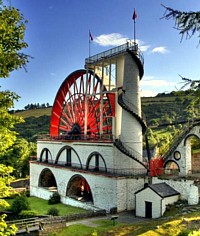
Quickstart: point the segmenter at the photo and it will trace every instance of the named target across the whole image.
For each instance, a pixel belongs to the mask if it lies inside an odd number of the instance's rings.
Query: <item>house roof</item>
[[[171,187],[167,184],[165,183],[156,183],[158,184],[154,184],[148,185],[144,188],[140,190],[135,193],[136,195],[139,192],[143,191],[144,189],[149,188],[151,189],[160,196],[160,197],[165,198],[170,196],[179,195],[180,193]]]

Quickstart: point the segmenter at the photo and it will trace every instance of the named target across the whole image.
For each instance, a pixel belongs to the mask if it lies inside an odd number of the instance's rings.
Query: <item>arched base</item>
[[[91,190],[89,185],[86,179],[80,175],[75,175],[73,176],[72,176],[68,183],[67,190],[66,196],[67,194],[67,196],[75,199],[81,201],[85,202],[89,202],[93,204],[93,199]]]

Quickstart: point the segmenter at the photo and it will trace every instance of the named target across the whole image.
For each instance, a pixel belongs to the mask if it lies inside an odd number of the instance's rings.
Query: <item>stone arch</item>
[[[189,139],[193,138],[194,137],[195,137],[200,140],[200,137],[198,135],[194,134],[190,134],[186,136],[184,140],[184,145],[185,147],[188,140]]]
[[[190,150],[186,154],[187,161],[190,162],[190,167],[189,172],[193,174],[198,173],[200,172],[200,153],[198,152],[194,152],[192,151],[196,149],[194,147],[195,145],[197,149],[199,149],[200,143],[200,136],[197,135],[193,133],[191,133],[186,137],[184,141],[184,145],[187,150]],[[194,144],[196,141],[196,145]]]
[[[55,160],[55,164],[59,164],[59,161],[62,165],[63,164],[66,166],[71,166],[75,165],[76,167],[80,167],[82,170],[82,165],[81,160],[78,154],[75,149],[74,150],[71,146],[65,145],[67,146],[62,147],[59,151],[57,155]],[[73,162],[73,160],[71,160],[76,158],[78,160],[78,164],[77,162]],[[60,160],[58,159],[63,159],[64,158],[65,160],[58,161]]]
[[[41,173],[40,173],[38,185],[39,187],[50,188],[50,187],[53,188],[57,189],[57,183],[54,175],[50,169],[48,168],[44,168],[46,169],[43,169]]]
[[[81,201],[85,202],[89,202],[93,203],[93,198],[91,190],[89,185],[87,181],[82,175],[77,174],[73,176],[72,176],[69,181],[67,186],[66,195],[67,196],[75,199]]]
[[[49,161],[52,162],[52,156],[50,150],[48,148],[44,148],[44,150],[43,148],[40,154],[40,161],[41,163],[44,159],[44,162],[48,163]],[[43,155],[45,157],[43,160]]]
[[[170,161],[167,161],[164,165],[165,174],[179,174],[180,170],[180,168],[177,162],[173,160],[168,160]]]
[[[100,171],[107,172],[107,168],[106,163],[103,157],[100,153],[95,151],[96,152],[92,152],[89,156],[86,163],[86,168],[87,170],[90,169],[97,171]],[[92,164],[92,165],[89,164],[93,163]]]

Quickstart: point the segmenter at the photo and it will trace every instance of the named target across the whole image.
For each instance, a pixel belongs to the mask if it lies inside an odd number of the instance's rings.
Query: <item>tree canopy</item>
[[[190,38],[197,33],[199,38],[200,36],[200,11],[194,12],[192,11],[184,12],[167,7],[163,5],[161,5],[165,8],[165,12],[163,18],[168,19],[166,20],[173,19],[175,23],[175,27],[179,32],[181,34],[182,40],[184,36],[188,39]],[[199,39],[199,43],[200,41],[200,39]]]
[[[165,10],[163,18],[169,20],[169,19],[173,19],[175,23],[175,27],[179,32],[180,35],[182,40],[185,35],[186,39],[189,39],[196,34],[199,39],[199,45],[200,43],[200,11],[193,12],[193,11],[184,12],[167,7],[163,5],[162,5],[165,9]],[[193,110],[195,106],[199,106],[200,102],[200,79],[188,78],[183,77],[185,76],[180,76],[185,84],[182,87],[182,89],[188,86],[196,93],[193,99],[190,104],[188,108]]]
[[[16,70],[23,67],[25,68],[29,58],[29,56],[23,53],[22,50],[28,47],[27,43],[24,41],[24,37],[26,26],[27,21],[25,21],[23,15],[18,11],[20,10],[13,8],[15,7],[9,7],[3,6],[1,2],[0,3],[0,77],[4,78],[8,77],[10,73],[14,70]]]
[[[1,0],[0,1],[0,77],[5,78],[9,76],[12,71],[23,67],[25,68],[28,61],[29,56],[22,52],[23,49],[27,48],[28,44],[24,41],[25,27],[26,21],[24,21],[24,17],[18,10],[13,7],[8,7],[4,6]],[[19,99],[19,96],[13,92],[7,91],[0,91],[0,158],[8,152],[9,148],[13,145],[17,138],[16,136],[16,132],[12,131],[13,126],[23,121],[21,117],[14,116],[9,113],[9,109],[13,107],[15,100]],[[12,181],[11,172],[12,174],[14,168],[0,164],[0,207],[4,207],[8,204],[2,199],[8,196],[13,192],[9,186],[10,181]],[[5,221],[5,215],[0,215],[0,236],[8,235],[6,236],[15,235],[16,230],[16,226],[8,226]]]

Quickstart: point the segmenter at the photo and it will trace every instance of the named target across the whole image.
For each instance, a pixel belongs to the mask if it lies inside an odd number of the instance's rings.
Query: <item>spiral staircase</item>
[[[143,114],[142,117],[138,114],[137,113],[137,108],[130,102],[126,99],[123,93],[120,93],[118,97],[118,104],[125,110],[133,116],[140,124],[142,128],[142,132],[144,135],[145,131],[146,133],[147,125],[145,121],[144,116]],[[147,164],[146,164],[141,161],[143,157],[142,158],[141,154],[132,149],[132,148],[121,141],[120,138],[115,140],[114,145],[124,154],[137,162],[147,169],[148,169],[148,161]]]

